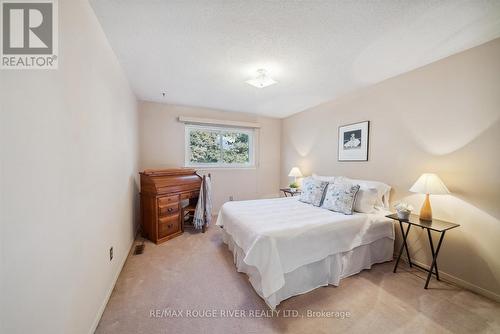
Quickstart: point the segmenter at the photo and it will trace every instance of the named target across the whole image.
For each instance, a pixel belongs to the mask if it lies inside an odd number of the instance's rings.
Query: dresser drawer
[[[173,203],[161,205],[158,206],[158,215],[159,217],[166,216],[174,214],[177,214],[179,210],[179,202],[173,202]]]
[[[179,195],[170,195],[172,196],[167,196],[159,197],[158,200],[158,206],[163,206],[165,205],[174,203],[179,202]]]
[[[165,217],[160,218],[158,224],[158,238],[162,238],[177,232],[180,230],[179,215],[177,214]]]

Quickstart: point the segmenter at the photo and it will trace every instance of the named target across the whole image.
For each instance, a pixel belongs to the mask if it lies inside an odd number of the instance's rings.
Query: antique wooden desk
[[[186,203],[187,207],[195,207],[198,200],[202,178],[196,174],[195,169],[181,168],[178,169],[160,169],[156,170],[148,169],[140,173],[141,189],[140,197],[141,207],[141,225],[144,237],[158,244],[180,235],[183,233],[183,225],[182,208],[181,203]]]

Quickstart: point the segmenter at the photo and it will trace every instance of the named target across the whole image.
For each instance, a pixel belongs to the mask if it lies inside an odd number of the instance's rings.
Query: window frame
[[[254,128],[247,128],[228,126],[212,126],[193,124],[185,124],[185,140],[184,145],[185,163],[185,167],[200,168],[251,168],[255,168],[255,142],[256,132]],[[223,154],[222,143],[222,134],[225,132],[234,132],[247,134],[249,139],[249,163],[226,163],[222,162],[212,163],[194,163],[190,161],[191,154],[190,139],[190,133],[194,130],[204,130],[219,133],[221,142],[220,145],[220,149],[221,159]]]

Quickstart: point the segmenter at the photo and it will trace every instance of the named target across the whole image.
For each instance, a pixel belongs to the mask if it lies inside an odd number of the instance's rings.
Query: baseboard
[[[440,279],[449,283],[451,283],[470,291],[478,294],[495,301],[500,303],[500,295],[496,293],[478,286],[474,284],[469,282],[447,273],[441,270],[439,270]],[[429,270],[430,266],[424,263],[412,259],[412,262]],[[407,259],[402,256],[400,260],[408,264]],[[397,254],[394,254],[394,258],[397,259]]]
[[[131,253],[136,239],[137,234],[137,230],[132,241],[129,247],[129,250],[124,258],[121,263],[120,268],[115,275],[114,280],[113,278],[112,283],[108,289],[108,291],[104,300],[101,306],[98,311],[95,319],[93,324],[89,331],[89,334],[93,334],[96,330],[100,320],[103,314],[115,286],[119,276],[121,273],[126,262],[126,261]]]

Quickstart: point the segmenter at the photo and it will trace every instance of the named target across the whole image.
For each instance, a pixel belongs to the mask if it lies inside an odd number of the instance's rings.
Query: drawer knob
[[[171,212],[175,209],[172,208],[168,208],[168,211]]]

